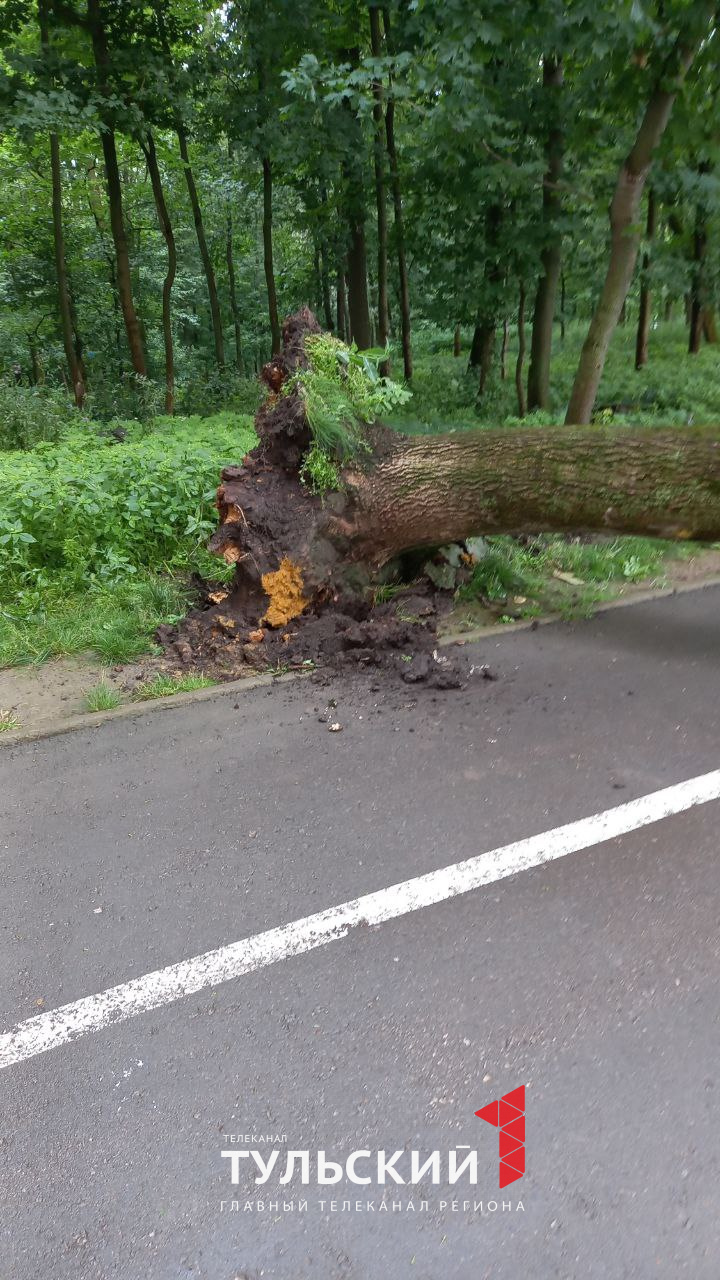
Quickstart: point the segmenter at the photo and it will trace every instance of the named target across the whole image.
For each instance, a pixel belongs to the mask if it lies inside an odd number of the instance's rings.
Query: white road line
[[[376,925],[457,896],[519,872],[583,850],[720,797],[720,769],[591,816],[397,884],[156,971],[28,1019],[0,1037],[0,1070],[103,1028],[344,937],[358,925]]]

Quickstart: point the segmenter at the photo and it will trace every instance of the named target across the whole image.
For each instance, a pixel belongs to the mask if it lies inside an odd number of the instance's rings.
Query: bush
[[[83,422],[82,414],[71,404],[64,392],[44,387],[22,387],[0,382],[0,450],[27,450],[42,442],[56,442],[70,427],[77,426]]]
[[[212,418],[158,419],[153,430],[124,423],[127,436],[122,442],[96,431],[70,430],[59,443],[42,442],[27,453],[0,453],[0,598],[10,599],[21,590],[45,588],[61,575],[69,588],[94,582],[113,583],[130,577],[140,569],[188,568],[215,525],[214,498],[221,465],[238,460],[256,442],[250,418],[224,412]]]

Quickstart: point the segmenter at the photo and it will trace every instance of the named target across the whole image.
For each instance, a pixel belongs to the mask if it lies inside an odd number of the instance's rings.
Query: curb
[[[56,726],[22,729],[0,735],[0,750],[31,741],[35,741],[101,725],[117,719],[126,719],[230,696],[236,696],[249,690],[297,681],[308,677],[310,672],[289,672],[280,676],[266,675],[246,677],[198,690],[176,694],[143,703],[131,703],[106,711],[81,714]],[[438,641],[439,647],[460,646],[488,638],[560,624],[574,625],[557,614],[445,634]],[[577,620],[584,624],[598,614],[635,605],[720,586],[720,575],[696,583],[680,584],[673,587],[651,589],[596,605],[590,617]]]

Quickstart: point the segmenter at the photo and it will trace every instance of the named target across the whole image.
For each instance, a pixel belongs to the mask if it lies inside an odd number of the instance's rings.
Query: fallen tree
[[[387,564],[410,549],[437,546],[480,534],[560,532],[613,532],[685,539],[720,538],[720,427],[643,428],[607,426],[478,430],[422,437],[404,437],[376,422],[347,420],[335,437],[328,426],[331,415],[314,414],[307,395],[315,351],[339,362],[338,383],[354,374],[346,347],[330,338],[331,348],[317,343],[322,330],[307,309],[285,322],[282,351],[262,372],[269,393],[255,420],[260,443],[239,465],[224,468],[217,498],[220,522],[210,547],[237,568],[232,593],[219,607],[251,624],[282,628],[299,615],[348,594],[362,594]]]

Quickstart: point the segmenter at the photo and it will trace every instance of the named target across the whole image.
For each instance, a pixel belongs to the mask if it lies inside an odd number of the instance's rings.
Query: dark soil
[[[436,629],[439,614],[450,609],[451,595],[435,592],[429,584],[414,584],[394,595],[392,600],[375,605],[355,595],[341,596],[309,610],[284,628],[259,627],[253,601],[248,612],[236,592],[217,602],[217,594],[203,585],[204,601],[177,625],[160,627],[157,634],[168,658],[181,670],[197,669],[216,679],[226,680],[266,671],[304,670],[314,666],[334,672],[352,669],[381,672],[409,684],[424,684],[436,689],[462,688],[466,663],[463,655],[451,656],[439,650]]]

